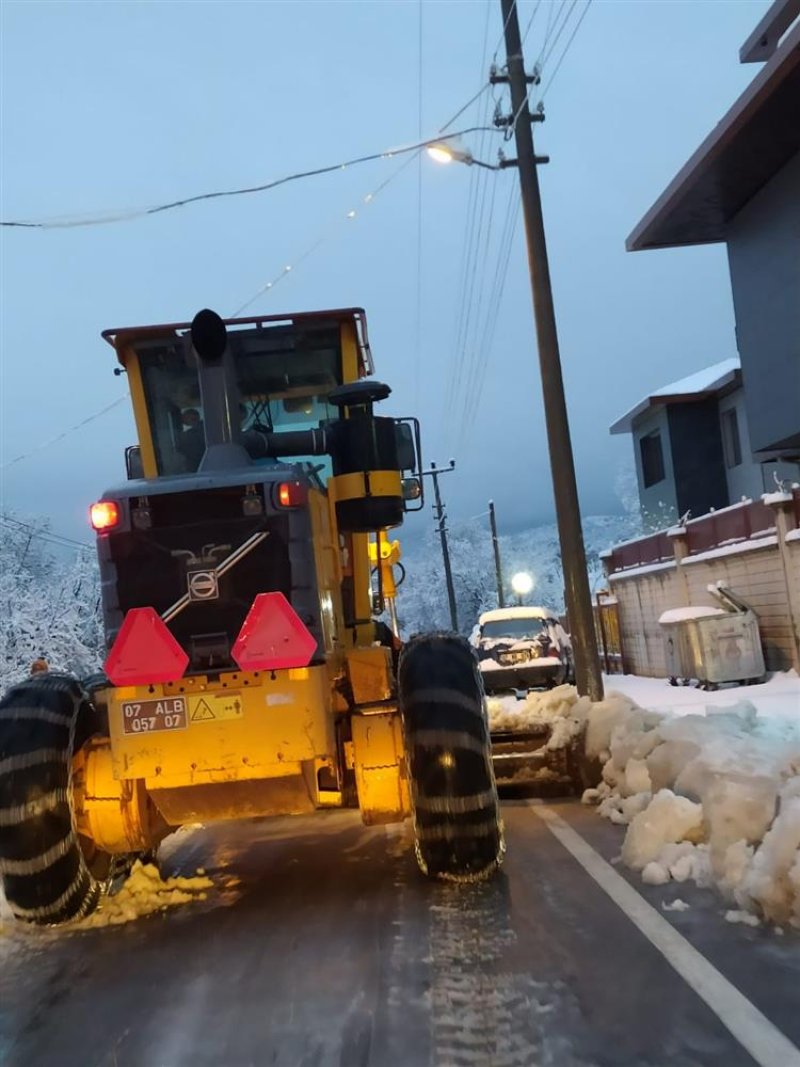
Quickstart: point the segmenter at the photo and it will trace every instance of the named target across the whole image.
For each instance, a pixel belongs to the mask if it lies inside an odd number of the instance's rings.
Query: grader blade
[[[551,735],[551,727],[545,723],[512,730],[499,730],[491,732],[492,758],[497,787],[505,797],[519,796],[549,798],[579,795],[582,790],[577,748],[575,744],[564,748],[552,749],[547,748]]]

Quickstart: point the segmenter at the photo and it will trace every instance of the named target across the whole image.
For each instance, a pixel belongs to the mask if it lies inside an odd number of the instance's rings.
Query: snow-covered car
[[[485,689],[489,692],[520,690],[558,685],[573,679],[573,658],[570,638],[553,612],[542,607],[522,606],[487,611],[481,615],[471,637],[471,641],[477,652]]]

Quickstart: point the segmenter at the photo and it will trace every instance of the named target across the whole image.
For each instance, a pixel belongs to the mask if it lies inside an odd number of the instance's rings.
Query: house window
[[[656,431],[645,436],[640,439],[640,446],[644,487],[646,488],[656,484],[664,479],[665,473],[662,446],[660,432]]]
[[[738,422],[737,410],[733,408],[723,412],[721,416],[723,441],[726,464],[727,468],[734,468],[740,465],[742,461],[741,444]]]

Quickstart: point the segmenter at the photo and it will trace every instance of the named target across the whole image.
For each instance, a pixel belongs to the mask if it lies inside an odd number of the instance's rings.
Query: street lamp
[[[565,587],[565,596],[575,657],[577,691],[597,702],[603,699],[603,693],[577,487],[564,388],[540,194],[537,165],[548,161],[535,153],[532,125],[545,119],[541,108],[531,114],[528,104],[531,84],[538,84],[539,73],[526,74],[516,0],[501,0],[507,65],[501,73],[493,69],[489,77],[492,84],[509,84],[512,108],[511,117],[495,119],[495,126],[504,126],[513,133],[517,151],[517,160],[500,159],[497,167],[471,158],[471,164],[495,170],[511,166],[518,168],[543,397],[545,419]]]
[[[426,145],[426,151],[429,157],[434,161],[441,164],[448,164],[455,161],[470,166],[476,166],[495,171],[503,170],[511,166],[516,166],[517,161],[506,159],[500,151],[497,164],[492,164],[475,158],[468,149],[459,147],[459,142],[451,140],[432,141]]]
[[[429,157],[436,162],[442,164],[448,164],[455,161],[471,165],[474,161],[470,152],[459,148],[457,144],[449,141],[442,140],[433,142],[427,145],[426,150]]]
[[[534,580],[531,574],[527,572],[518,572],[513,575],[511,581],[512,589],[517,596],[520,607],[523,601],[523,597],[529,594],[532,590],[534,586]]]

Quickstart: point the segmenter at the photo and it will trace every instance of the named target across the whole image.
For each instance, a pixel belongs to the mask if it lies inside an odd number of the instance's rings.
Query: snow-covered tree
[[[100,612],[99,578],[94,554],[91,549],[57,550],[47,541],[47,524],[41,521],[21,523],[5,521],[0,528],[0,688],[4,689],[29,673],[32,662],[41,656],[54,669],[70,671],[80,676],[98,669],[102,653],[102,624]]]
[[[459,625],[462,633],[469,634],[481,612],[497,606],[496,574],[488,523],[475,520],[469,523],[453,524],[448,534]],[[404,562],[408,576],[399,593],[398,610],[402,631],[406,634],[450,627],[445,578],[438,535],[432,532],[422,540],[404,545]],[[527,601],[551,608],[556,614],[564,611],[564,581],[558,532],[555,523],[500,536],[500,549],[507,603],[513,602],[509,579],[516,571],[527,571],[536,583]],[[641,530],[638,512],[629,515],[591,516],[584,519],[583,524],[590,588],[595,591],[603,582],[605,576],[599,553],[618,542],[636,536]]]

